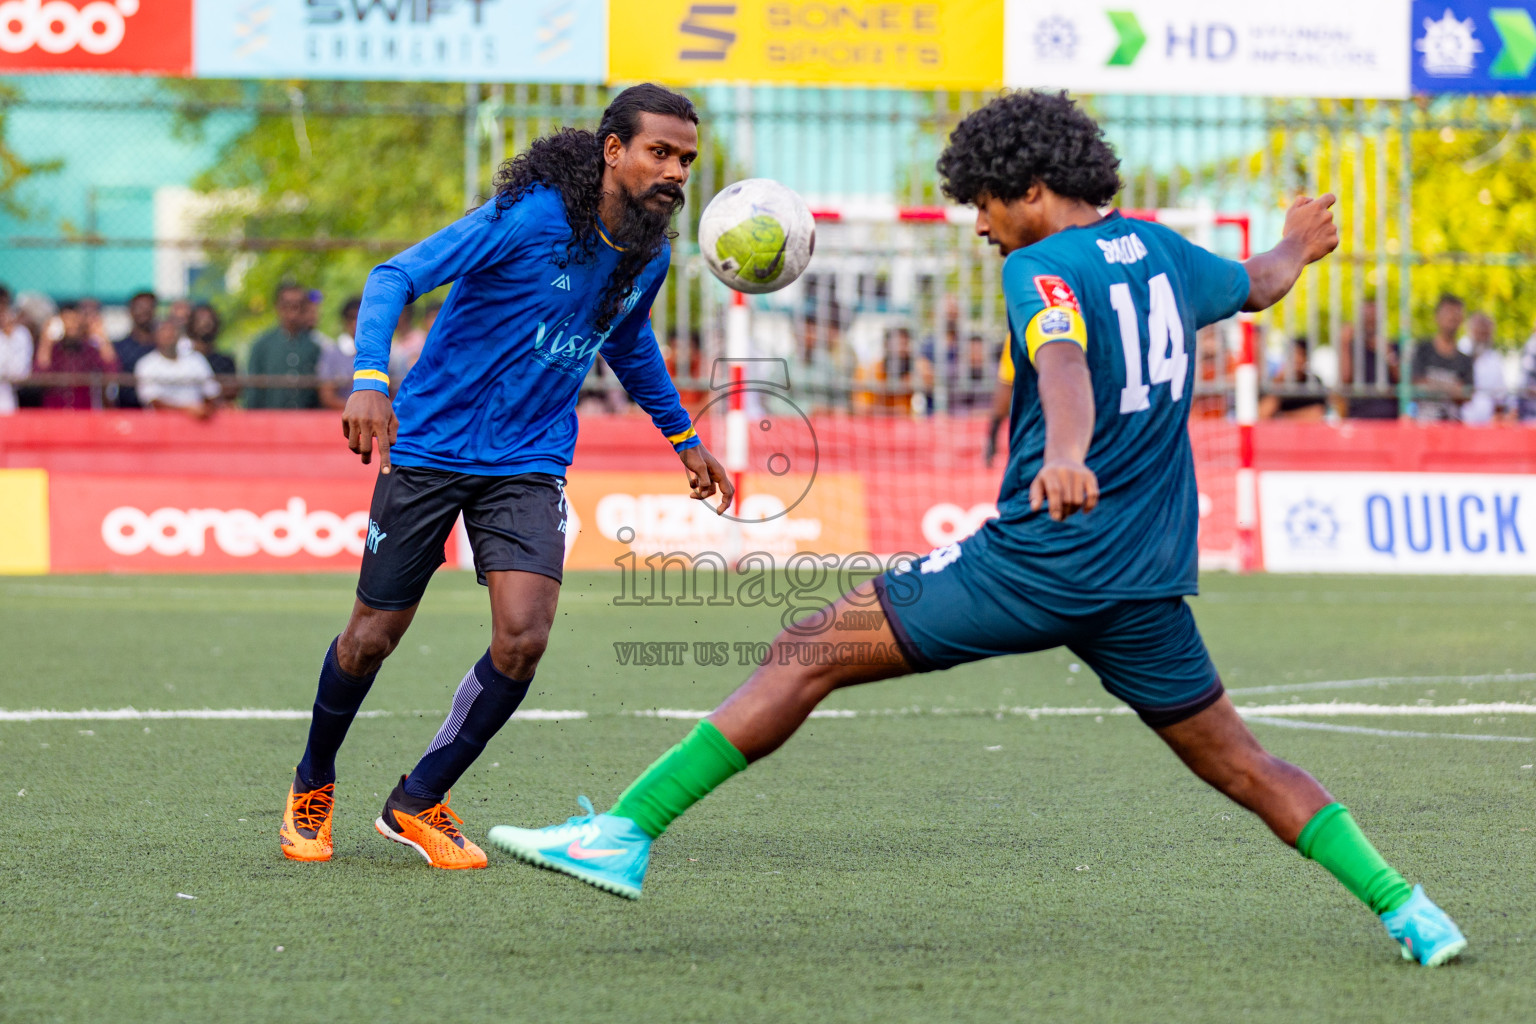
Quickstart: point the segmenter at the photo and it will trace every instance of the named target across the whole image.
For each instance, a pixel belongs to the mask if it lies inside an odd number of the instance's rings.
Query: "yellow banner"
[[[29,574],[48,573],[50,565],[48,477],[46,471],[39,469],[0,469],[0,522],[6,525],[0,532],[0,574]]]
[[[677,84],[716,82],[753,82],[991,89],[1002,85],[1004,0],[945,0],[836,3],[817,0],[738,0],[729,3],[687,0],[611,0],[609,80],[621,82],[648,80]]]

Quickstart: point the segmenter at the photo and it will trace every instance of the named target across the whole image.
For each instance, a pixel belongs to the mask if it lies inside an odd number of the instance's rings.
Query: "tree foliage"
[[[1409,264],[1409,336],[1425,336],[1433,331],[1433,308],[1442,292],[1461,295],[1470,310],[1484,310],[1496,319],[1500,341],[1507,345],[1523,341],[1536,325],[1536,141],[1536,101],[1499,96],[1422,99],[1405,105],[1363,101],[1310,101],[1267,134],[1266,151],[1248,156],[1240,168],[1254,180],[1273,180],[1276,192],[1262,198],[1282,209],[1298,191],[1336,193],[1341,245],[1337,255],[1300,281],[1291,300],[1300,327],[1314,303],[1318,320],[1326,325],[1334,298],[1335,273],[1341,320],[1351,320],[1358,301],[1374,301],[1380,289],[1388,289],[1388,335],[1399,338],[1405,329],[1399,322],[1402,263]],[[1405,240],[1402,219],[1405,125],[1411,218]]]
[[[20,98],[19,92],[10,86],[0,82],[0,212],[19,220],[27,219],[32,212],[28,205],[17,196],[18,192],[24,183],[36,176],[58,171],[63,166],[61,160],[29,162],[16,153],[6,142],[6,109]]]
[[[436,230],[464,212],[462,87],[440,85],[308,82],[300,84],[260,83],[253,98],[260,109],[248,130],[235,136],[193,186],[222,200],[202,226],[207,237],[229,241],[229,247],[211,253],[211,270],[233,287],[218,299],[235,334],[247,334],[271,321],[275,288],[286,280],[323,291],[326,327],[334,328],[337,308],[347,296],[360,292],[369,270],[391,254],[392,243],[408,244]],[[185,130],[196,130],[200,112],[189,87],[184,118]],[[210,99],[205,83],[189,83],[199,104]],[[346,240],[377,245],[328,248],[326,243]],[[295,245],[264,248],[269,240],[291,240]],[[211,83],[216,88],[239,89],[243,83]]]

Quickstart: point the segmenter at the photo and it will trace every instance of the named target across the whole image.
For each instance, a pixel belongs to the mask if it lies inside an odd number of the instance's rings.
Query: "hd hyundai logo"
[[[730,47],[736,39],[736,34],[727,27],[737,11],[736,4],[714,4],[696,3],[690,5],[688,13],[678,29],[683,36],[711,41],[711,44],[701,44],[686,38],[678,56],[680,61],[723,61]],[[691,49],[689,44],[701,47]]]

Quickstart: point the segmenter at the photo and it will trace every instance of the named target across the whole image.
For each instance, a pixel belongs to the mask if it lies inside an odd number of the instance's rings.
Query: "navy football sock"
[[[532,680],[515,680],[496,669],[488,650],[461,682],[455,694],[451,711],[435,738],[404,784],[405,792],[414,797],[440,802],[446,793],[480,754],[489,741],[509,719],[527,693]]]
[[[336,640],[332,641],[323,661],[306,749],[297,769],[298,778],[311,789],[335,782],[335,757],[354,718],[376,677],[377,671],[364,677],[353,676],[343,671],[336,660]]]

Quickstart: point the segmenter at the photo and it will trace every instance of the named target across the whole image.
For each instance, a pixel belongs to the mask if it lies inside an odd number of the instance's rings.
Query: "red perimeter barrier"
[[[66,571],[281,571],[355,568],[367,536],[367,510],[377,464],[365,467],[346,449],[337,413],[225,412],[206,422],[153,412],[26,412],[0,419],[0,469],[44,469],[47,501],[36,533],[44,550],[30,560],[0,548],[0,568]],[[689,499],[677,458],[643,415],[585,417],[568,488],[575,524],[567,554],[570,567],[608,567],[627,552],[724,550],[921,552],[967,534],[993,512],[1003,461],[988,470],[980,464],[986,418],[889,418],[831,414],[806,420],[783,416],[752,419],[751,465],[745,479],[749,519],[789,510],[766,525],[734,528]],[[1536,429],[1355,421],[1340,425],[1261,422],[1255,436],[1257,469],[1362,472],[1536,474]],[[1235,547],[1236,425],[1199,419],[1191,424],[1202,510],[1201,553],[1216,565]],[[0,474],[0,508],[44,507],[6,494],[26,474]],[[713,417],[698,424],[712,450],[723,449]]]

